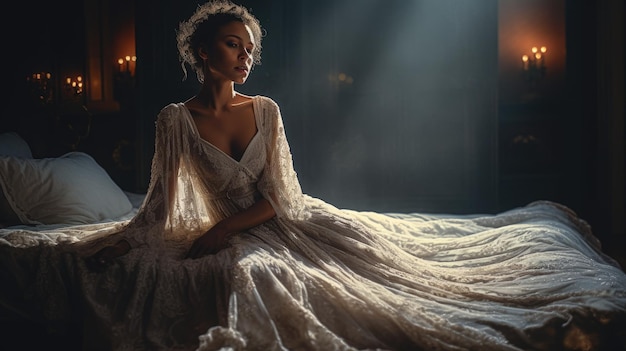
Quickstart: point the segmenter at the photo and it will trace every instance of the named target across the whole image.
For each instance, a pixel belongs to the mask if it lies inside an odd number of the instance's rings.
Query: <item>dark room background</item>
[[[304,191],[343,208],[394,212],[485,213],[502,211],[540,199],[564,203],[590,223],[608,251],[617,257],[626,245],[624,113],[624,1],[506,0],[451,1],[429,0],[255,0],[243,0],[265,27],[262,64],[254,69],[248,82],[239,91],[270,96],[280,104],[296,167]],[[17,130],[27,138],[37,157],[53,157],[70,150],[90,152],[124,190],[142,193],[148,187],[155,117],[166,103],[182,101],[193,95],[198,87],[193,74],[183,82],[174,36],[177,23],[192,14],[198,1],[162,0],[71,0],[59,2],[35,1],[21,4],[3,16],[19,19],[16,26],[5,17],[5,56],[10,61],[1,130]],[[547,47],[534,72],[522,59],[523,54],[533,58],[532,47]]]

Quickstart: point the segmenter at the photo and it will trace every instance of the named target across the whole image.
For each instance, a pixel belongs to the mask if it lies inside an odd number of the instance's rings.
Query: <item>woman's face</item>
[[[213,47],[207,56],[209,65],[210,75],[215,79],[229,80],[242,85],[248,78],[253,63],[252,52],[255,44],[253,36],[249,27],[242,23],[237,21],[233,21],[221,27],[216,36]]]

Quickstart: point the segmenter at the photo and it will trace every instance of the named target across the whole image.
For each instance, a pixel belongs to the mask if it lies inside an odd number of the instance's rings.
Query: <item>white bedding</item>
[[[31,247],[40,244],[55,245],[60,243],[75,242],[92,235],[102,235],[113,232],[127,223],[137,213],[146,195],[124,191],[123,192],[127,198],[132,207],[122,215],[112,218],[107,218],[93,223],[75,224],[54,223],[33,225],[27,224],[17,224],[0,228],[0,244],[16,247]],[[109,225],[116,221],[116,226],[112,227]]]

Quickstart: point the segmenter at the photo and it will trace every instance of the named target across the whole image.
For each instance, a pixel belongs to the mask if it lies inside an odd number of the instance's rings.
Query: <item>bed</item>
[[[80,291],[59,289],[54,291],[41,291],[52,285],[42,284],[39,277],[57,274],[77,274],[73,271],[46,270],[46,260],[57,253],[54,248],[62,244],[79,242],[88,238],[107,236],[126,224],[138,211],[146,195],[124,191],[118,187],[103,168],[88,154],[81,152],[69,152],[58,157],[34,158],[27,143],[15,132],[0,134],[0,185],[0,282],[2,289],[0,296],[0,327],[3,343],[11,344],[16,343],[22,350],[43,348],[84,349],[84,338],[98,339],[99,327],[97,323],[83,324],[86,311],[81,309],[83,301]],[[599,309],[605,311],[607,317],[605,326],[591,326],[602,331],[591,336],[602,340],[595,340],[594,345],[601,345],[603,350],[626,350],[626,335],[624,306],[605,303],[599,298],[598,303]],[[592,350],[587,339],[572,340],[576,350]],[[424,215],[423,220],[450,217],[450,215]],[[581,234],[590,235],[583,221],[579,221]],[[151,349],[145,345],[135,345],[137,349]],[[32,296],[48,296],[43,301]],[[110,345],[102,345],[101,349],[109,349]],[[607,255],[606,262],[613,262]],[[79,307],[67,307],[74,304]]]
[[[12,340],[20,344],[20,349],[35,349],[41,347],[70,347],[77,339],[68,339],[66,333],[57,328],[73,324],[68,320],[47,322],[41,313],[24,314],[28,309],[32,312],[35,308],[25,308],[28,302],[29,281],[8,273],[6,269],[19,261],[8,259],[12,255],[43,245],[54,246],[60,243],[79,241],[86,236],[99,233],[104,225],[111,230],[110,223],[114,222],[123,225],[135,215],[145,195],[122,190],[92,156],[83,152],[69,152],[57,157],[34,158],[28,143],[16,132],[0,133],[0,167],[2,171],[0,185],[0,247],[11,252],[2,256],[2,296],[0,300],[0,333],[10,345]],[[22,301],[24,306],[10,305],[7,301]]]

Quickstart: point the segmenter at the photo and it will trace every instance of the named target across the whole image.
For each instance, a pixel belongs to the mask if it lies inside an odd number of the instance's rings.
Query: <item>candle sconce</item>
[[[530,56],[526,54],[522,55],[522,72],[526,80],[533,85],[539,80],[545,77],[547,72],[546,61],[546,57],[547,49],[544,45],[540,47],[532,47]]]
[[[137,58],[138,57],[134,56],[128,55],[123,58],[119,58],[117,61],[119,67],[118,68],[118,73],[123,76],[132,77],[134,78]]]
[[[31,97],[43,105],[51,105],[65,101],[80,101],[83,96],[85,82],[81,75],[73,77],[66,77],[63,82],[58,81],[58,76],[55,77],[51,72],[37,72],[26,77]]]
[[[115,75],[114,97],[120,104],[122,108],[127,109],[133,108],[132,107],[134,99],[135,78],[137,57],[133,55],[127,55],[123,58],[119,58],[117,61],[118,66]]]
[[[75,98],[80,98],[83,92],[84,82],[81,75],[74,77],[66,77],[65,83],[65,87],[66,97],[70,99]]]

